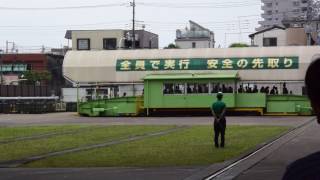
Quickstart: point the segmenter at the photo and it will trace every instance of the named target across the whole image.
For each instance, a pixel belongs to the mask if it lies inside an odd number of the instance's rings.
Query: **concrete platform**
[[[50,114],[0,114],[0,126],[8,126],[31,125],[39,125],[62,124],[88,124],[111,125],[210,125],[214,122],[212,117],[94,117],[96,118],[88,117],[83,117],[79,116],[75,113],[52,113]],[[242,116],[232,116],[227,118],[227,124],[240,125],[263,125],[286,126],[291,126],[296,127],[310,119],[310,117],[305,117],[287,116],[283,117],[277,116],[274,117],[270,116],[250,116],[246,117]]]
[[[287,165],[294,161],[307,155],[315,152],[320,151],[320,140],[319,142],[320,134],[320,126],[314,121],[311,126],[310,126],[303,132],[298,136],[284,144],[278,149],[274,151],[262,161],[257,164],[249,169],[241,173],[235,180],[246,180],[250,179],[259,180],[268,180],[272,179],[274,180],[281,179],[285,171]]]

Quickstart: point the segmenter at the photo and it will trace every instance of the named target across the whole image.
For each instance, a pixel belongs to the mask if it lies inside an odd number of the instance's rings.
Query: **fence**
[[[56,87],[46,86],[24,85],[17,85],[19,86],[11,85],[0,85],[0,113],[29,113],[33,114],[53,112],[57,112],[57,105],[59,98],[60,93],[61,95],[61,89]],[[58,108],[58,111],[62,111],[63,108]]]
[[[17,85],[19,86],[13,85],[0,85],[0,97],[41,97],[56,96],[60,96],[61,92],[61,88],[57,87],[50,86],[46,86],[26,85]]]

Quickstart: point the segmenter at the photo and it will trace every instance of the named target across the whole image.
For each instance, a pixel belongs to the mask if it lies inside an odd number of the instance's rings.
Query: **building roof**
[[[118,29],[93,29],[89,30],[67,30],[65,35],[65,39],[72,39],[72,32],[75,31],[124,31],[126,30]]]
[[[177,29],[176,32],[176,40],[184,40],[184,39],[188,41],[193,40],[203,40],[204,38],[209,39],[211,39],[211,36],[214,35],[213,31],[208,30],[210,29],[205,28],[202,26],[193,21],[189,20],[190,27],[185,29]]]
[[[211,31],[210,30],[206,28],[191,20],[189,20],[190,26],[193,26],[191,25],[195,26],[200,27],[198,28],[205,30],[206,31],[213,32]]]
[[[148,75],[143,78],[145,80],[174,80],[193,79],[238,79],[238,72],[231,72],[227,73],[219,73],[201,74],[194,74],[188,73],[190,74],[154,74]]]
[[[261,30],[249,35],[250,38],[252,38],[256,35],[262,33],[275,29],[280,29],[285,30],[285,28],[277,25],[276,25],[272,26],[272,27]]]
[[[65,35],[65,39],[70,39],[71,41],[72,37],[72,32],[75,31],[118,31],[129,32],[133,30],[114,29],[93,29],[91,30],[67,30]],[[141,31],[146,32],[151,34],[159,36],[157,34],[141,29],[135,30],[137,32]]]
[[[190,37],[188,38],[179,38],[178,40],[178,38],[174,41],[210,41],[211,40],[210,37],[206,37],[200,38],[202,37],[196,37],[194,38]]]

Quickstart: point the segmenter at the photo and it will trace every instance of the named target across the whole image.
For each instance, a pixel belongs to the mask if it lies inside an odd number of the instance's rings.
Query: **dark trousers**
[[[218,122],[214,122],[214,139],[215,147],[219,147],[219,135],[221,136],[221,140],[220,147],[224,147],[225,145],[225,136],[226,124],[226,120],[224,119],[222,119]]]

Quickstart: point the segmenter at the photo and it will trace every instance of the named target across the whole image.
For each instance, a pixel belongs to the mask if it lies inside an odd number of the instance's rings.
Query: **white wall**
[[[130,96],[141,96],[144,88],[144,85],[142,84],[136,84],[132,85],[119,85],[119,96],[122,97],[125,92],[127,97]]]
[[[263,38],[277,38],[277,46],[286,46],[287,39],[286,38],[286,31],[281,29],[275,29],[268,31],[258,34],[257,33],[254,37],[254,45],[259,47],[263,47]]]
[[[62,101],[65,102],[75,102],[73,103],[77,102],[77,88],[62,88]],[[86,92],[86,88],[79,88],[79,100],[80,100],[86,97],[87,93]]]
[[[135,71],[126,72],[116,71],[116,64],[118,59],[150,59],[193,58],[229,58],[268,57],[272,57],[299,56],[299,69],[278,69],[272,70],[268,69],[260,70],[238,70],[240,76],[242,80],[259,80],[257,81],[270,80],[284,81],[292,80],[297,81],[304,80],[306,70],[315,55],[320,54],[320,46],[282,46],[280,47],[256,48],[257,47],[243,48],[233,48],[189,49],[148,50],[138,50],[130,51],[126,50],[104,51],[69,51],[65,57],[63,68],[64,76],[75,82],[84,83],[123,83],[142,82],[144,77],[149,74],[153,74],[182,73],[181,71]],[[193,70],[188,71],[183,71],[183,73],[225,73],[229,72],[223,70],[219,71],[213,70]]]
[[[177,41],[175,42],[178,47],[182,49],[187,49],[192,48],[192,43],[195,42],[196,44],[196,48],[213,48],[213,43],[209,41]],[[210,44],[210,45],[209,47],[209,42]]]
[[[106,38],[117,38],[117,47],[123,47],[124,45],[124,40],[123,35],[124,37],[124,31],[122,30],[79,30],[77,31],[72,31],[72,50],[77,50],[77,39],[81,39],[82,38],[86,39],[90,39],[90,46],[91,50],[103,50],[103,39]],[[120,44],[121,42],[121,46]]]

